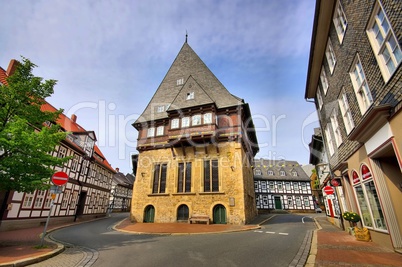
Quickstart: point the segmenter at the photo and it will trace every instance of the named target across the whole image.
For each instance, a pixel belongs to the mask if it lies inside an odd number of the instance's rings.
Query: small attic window
[[[281,170],[280,172],[280,176],[285,176],[285,171]]]
[[[293,176],[297,177],[298,175],[297,171],[292,171],[292,176]]]
[[[157,112],[160,113],[165,111],[165,106],[163,105],[157,107]]]
[[[194,92],[189,92],[191,93],[187,93],[186,101],[187,100],[194,99]]]
[[[273,176],[274,174],[272,170],[268,170],[268,175]]]
[[[177,82],[177,86],[185,84],[184,83],[184,79],[182,78],[180,79],[178,79]]]

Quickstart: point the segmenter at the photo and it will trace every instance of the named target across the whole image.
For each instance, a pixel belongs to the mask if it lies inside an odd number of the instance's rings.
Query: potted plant
[[[351,235],[355,236],[355,232],[354,229],[357,225],[357,224],[361,219],[360,215],[355,212],[346,212],[341,216],[347,221],[349,221],[350,227],[348,227],[348,231]]]
[[[351,227],[349,227],[349,233],[355,236],[356,240],[363,241],[370,241],[371,239],[370,234],[367,228],[364,227],[362,228],[357,227],[357,223],[362,220],[361,219],[360,215],[354,212],[345,212],[342,216],[345,220],[349,221]]]

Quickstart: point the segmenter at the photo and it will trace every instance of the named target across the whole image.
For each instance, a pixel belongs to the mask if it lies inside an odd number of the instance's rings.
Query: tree
[[[12,190],[20,192],[32,192],[37,189],[41,190],[49,188],[49,181],[54,171],[54,166],[60,166],[70,158],[61,158],[53,157],[51,153],[59,142],[65,139],[67,134],[66,132],[59,131],[60,127],[56,122],[62,110],[55,112],[41,111],[41,106],[45,103],[45,98],[51,96],[56,82],[55,80],[45,80],[32,74],[33,69],[37,66],[28,59],[22,57],[22,62],[18,63],[14,73],[7,78],[7,84],[0,85],[0,191],[8,191]],[[44,122],[52,122],[47,124]]]

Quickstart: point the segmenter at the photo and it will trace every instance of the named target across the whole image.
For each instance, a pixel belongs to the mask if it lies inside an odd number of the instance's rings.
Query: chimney
[[[116,168],[116,172],[119,172],[119,168]]]
[[[75,124],[77,119],[77,118],[78,117],[74,114],[71,115],[71,119]]]
[[[6,71],[7,76],[11,76],[13,74],[17,67],[19,63],[17,60],[13,59],[12,59],[9,64],[8,68],[7,69],[7,73]]]

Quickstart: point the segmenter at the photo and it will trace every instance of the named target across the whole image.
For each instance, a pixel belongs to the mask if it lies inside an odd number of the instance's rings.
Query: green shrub
[[[342,213],[344,214],[342,215],[345,220],[356,223],[360,221],[361,220],[360,215],[354,212],[344,212],[346,213]]]

